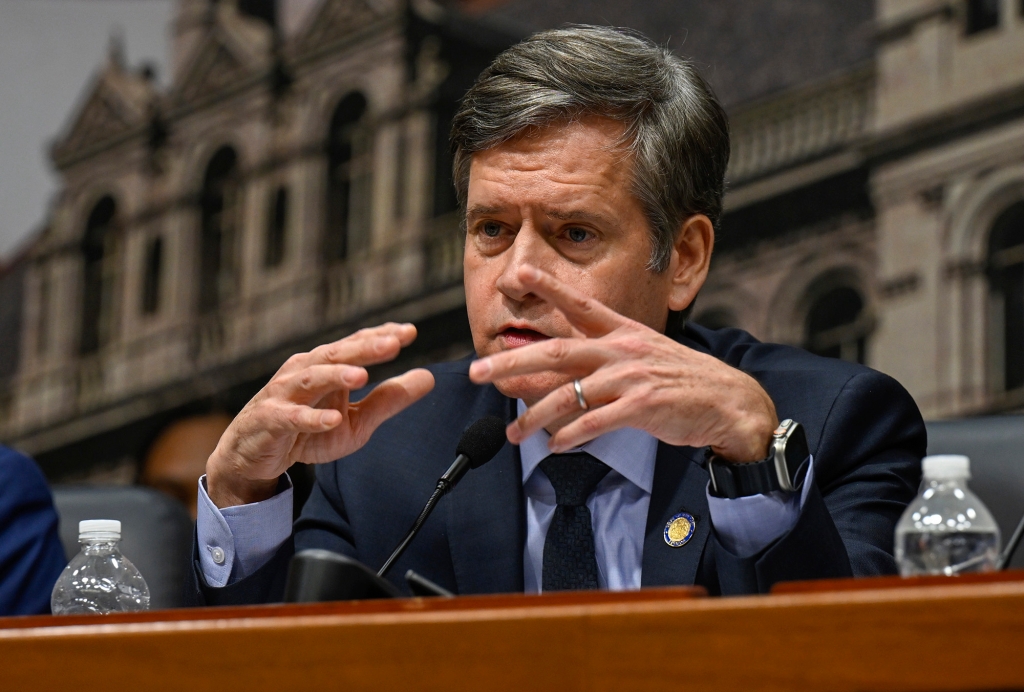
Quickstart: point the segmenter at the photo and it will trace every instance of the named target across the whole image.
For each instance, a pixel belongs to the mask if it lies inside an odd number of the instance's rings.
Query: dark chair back
[[[962,454],[970,457],[972,477],[968,484],[993,514],[1000,527],[1002,539],[1005,546],[1024,512],[1024,415],[1007,415],[927,422],[928,454]],[[1010,567],[1024,569],[1024,545],[1016,553]]]
[[[87,519],[116,519],[122,523],[121,553],[138,568],[151,590],[151,609],[182,607],[184,600],[184,585],[190,562],[193,528],[191,517],[180,503],[159,491],[139,486],[93,486],[57,485],[52,488],[56,507],[60,518],[60,536],[69,560],[79,553],[78,522]]]

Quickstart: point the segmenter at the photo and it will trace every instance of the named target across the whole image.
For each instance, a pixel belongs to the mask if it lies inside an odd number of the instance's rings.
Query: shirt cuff
[[[198,480],[197,537],[201,571],[209,586],[220,588],[249,576],[265,564],[288,538],[292,533],[293,489],[289,476],[284,474],[285,488],[269,499],[260,502],[220,509],[210,500],[206,488],[206,475]]]
[[[738,557],[750,557],[762,551],[794,527],[807,499],[809,490],[814,481],[813,470],[813,455],[808,460],[808,466],[800,494],[779,491],[731,499],[712,496],[708,488],[707,495],[712,524],[717,538],[722,546]]]

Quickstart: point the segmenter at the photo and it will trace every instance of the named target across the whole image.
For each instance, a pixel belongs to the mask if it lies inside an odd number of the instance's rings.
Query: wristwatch
[[[711,488],[714,495],[731,499],[777,491],[795,492],[803,479],[798,479],[798,471],[810,455],[803,426],[791,419],[785,419],[774,432],[767,458],[761,461],[752,463],[730,463],[714,455],[710,456],[708,460]]]

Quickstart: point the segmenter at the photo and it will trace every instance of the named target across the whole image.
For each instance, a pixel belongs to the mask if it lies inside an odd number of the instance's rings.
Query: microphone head
[[[470,467],[474,469],[479,467],[491,460],[498,452],[507,440],[505,432],[506,424],[502,419],[496,416],[488,416],[478,420],[468,427],[463,433],[456,449],[457,455],[465,455],[469,460]]]

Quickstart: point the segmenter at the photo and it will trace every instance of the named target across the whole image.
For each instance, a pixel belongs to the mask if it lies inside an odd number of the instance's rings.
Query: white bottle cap
[[[928,479],[967,479],[971,478],[969,457],[962,455],[934,455],[923,458],[922,467],[924,477]]]
[[[121,526],[120,520],[99,519],[97,520],[84,520],[79,522],[79,537],[81,541],[87,534],[98,537],[97,534],[103,537],[110,537],[116,540],[120,540]]]

